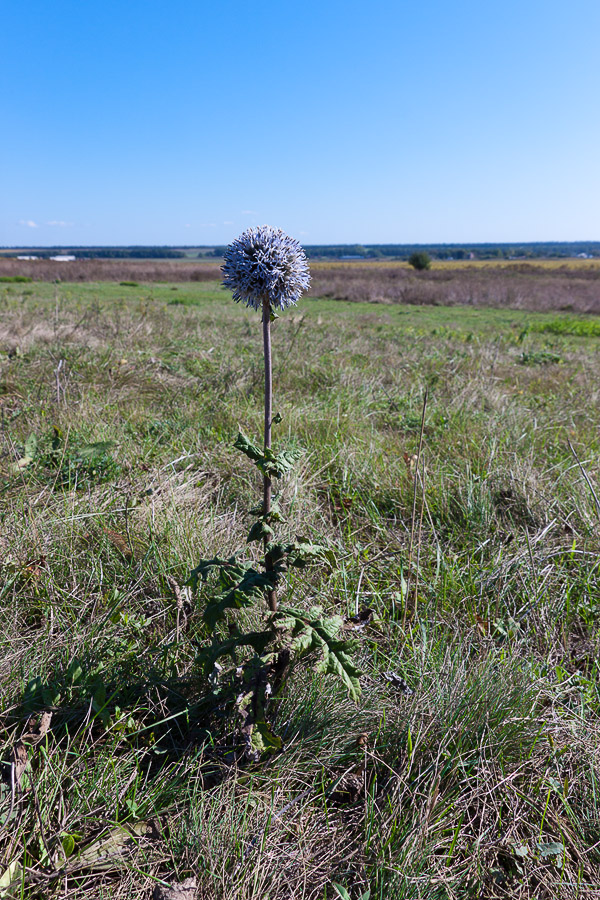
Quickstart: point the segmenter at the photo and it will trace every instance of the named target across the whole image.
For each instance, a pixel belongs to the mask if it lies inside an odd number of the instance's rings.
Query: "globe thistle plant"
[[[271,701],[281,690],[295,664],[308,655],[317,656],[316,671],[338,675],[355,701],[360,695],[359,672],[352,659],[353,644],[339,637],[344,622],[340,616],[324,616],[322,608],[307,609],[278,605],[277,586],[288,571],[325,560],[328,549],[300,538],[290,543],[276,540],[275,529],[282,517],[277,498],[272,495],[272,483],[287,473],[301,454],[292,448],[275,453],[271,448],[271,427],[282,419],[272,414],[271,320],[276,317],[274,310],[294,306],[310,282],[307,260],[299,243],[280,230],[266,226],[248,229],[226,249],[222,284],[233,291],[233,299],[261,312],[265,374],[264,445],[262,449],[240,432],[234,446],[252,460],[263,477],[263,501],[249,512],[255,519],[246,541],[263,544],[263,563],[258,568],[252,560],[242,561],[238,557],[201,559],[188,580],[193,590],[210,579],[217,590],[209,592],[203,614],[207,636],[198,657],[216,704],[230,703],[237,711],[247,759],[257,762],[263,754],[282,749],[282,739],[274,732],[267,713]],[[250,606],[262,609],[260,630],[244,631],[244,619],[235,613]]]
[[[257,310],[263,308],[267,302],[272,309],[278,308],[282,310],[297,303],[302,293],[308,289],[310,282],[308,263],[300,243],[281,230],[266,225],[246,230],[228,246],[224,256],[223,275],[223,286],[233,291],[233,299]]]
[[[283,310],[297,303],[301,295],[311,285],[308,263],[303,249],[299,242],[281,230],[265,225],[248,229],[229,245],[224,255],[223,276],[223,286],[231,290],[235,301],[244,303],[251,308],[262,311],[265,382],[264,453],[271,450],[272,402],[272,364],[270,327],[274,309]],[[266,521],[271,514],[272,492],[272,477],[266,470],[263,477],[263,515]],[[273,568],[273,560],[268,548],[270,534],[264,533],[265,571],[270,572]],[[276,592],[274,588],[268,591],[268,601],[272,612],[277,610]]]

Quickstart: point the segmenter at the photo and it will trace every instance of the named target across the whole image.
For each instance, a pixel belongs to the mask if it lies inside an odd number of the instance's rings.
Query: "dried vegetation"
[[[600,701],[598,659],[600,603],[600,344],[590,316],[310,301],[277,321],[274,336],[280,437],[291,433],[306,453],[282,492],[289,530],[328,543],[334,562],[289,586],[296,605],[317,603],[346,617],[348,634],[360,639],[363,697],[359,707],[309,665],[300,668],[274,714],[286,750],[262,766],[244,762],[233,715],[206,706],[195,650],[206,638],[199,599],[181,587],[198,558],[243,542],[256,487],[254,472],[231,448],[239,424],[260,431],[260,334],[253,314],[232,304],[215,286],[39,285],[0,287],[0,552],[0,749],[0,897],[168,898],[333,900],[336,881],[353,897],[449,900],[591,900],[600,896]]]

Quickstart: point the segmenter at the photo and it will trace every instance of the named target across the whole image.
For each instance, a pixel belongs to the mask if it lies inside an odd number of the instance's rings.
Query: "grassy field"
[[[0,618],[0,897],[149,898],[162,883],[194,878],[202,900],[334,900],[339,884],[356,900],[370,888],[371,899],[476,900],[499,898],[586,900],[600,897],[600,675],[598,667],[600,596],[600,318],[567,312],[368,303],[309,298],[274,323],[274,378],[277,443],[302,448],[304,456],[281,490],[290,535],[304,534],[329,546],[331,564],[300,572],[286,589],[297,606],[318,604],[347,618],[346,632],[360,641],[363,699],[356,706],[333,680],[302,665],[272,712],[286,749],[261,765],[244,762],[233,714],[203,704],[207,688],[195,658],[207,635],[201,616],[203,599],[182,586],[200,557],[232,553],[245,544],[249,508],[260,496],[256,471],[231,448],[239,426],[258,440],[261,431],[262,355],[260,321],[211,282],[169,284],[0,284]],[[373,611],[364,628],[350,620],[366,607]],[[352,795],[338,789],[347,775],[356,776]]]
[[[339,261],[311,263],[312,282],[310,292],[311,297],[392,305],[443,306],[465,306],[545,311],[559,310],[600,315],[600,261],[584,260],[552,261],[536,260],[531,262],[434,262],[430,271],[416,272],[406,263],[390,261]],[[10,283],[10,279],[28,279],[37,283],[63,281],[90,283],[101,282],[169,283],[178,284],[217,281],[220,277],[220,261],[162,260],[80,260],[67,263],[39,260],[31,262],[0,258],[0,283]]]

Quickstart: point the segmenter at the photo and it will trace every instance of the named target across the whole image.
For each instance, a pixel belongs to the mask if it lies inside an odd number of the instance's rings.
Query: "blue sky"
[[[228,242],[248,226],[265,223],[281,227],[305,243],[455,242],[600,239],[600,50],[600,3],[596,0],[477,0],[373,0],[369,4],[334,0],[272,0],[201,2],[189,0],[102,0],[23,3],[7,0],[2,10],[0,186],[0,245],[109,244],[211,244]]]

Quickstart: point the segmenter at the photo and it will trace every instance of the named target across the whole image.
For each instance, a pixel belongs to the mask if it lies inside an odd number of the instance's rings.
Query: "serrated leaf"
[[[269,553],[274,564],[281,563],[285,558],[285,564],[290,567],[303,568],[307,565],[318,562],[326,558],[329,552],[327,548],[322,545],[296,542],[292,543],[278,543],[272,542],[267,545],[267,552]]]
[[[249,438],[240,431],[234,445],[238,449],[255,462],[258,469],[266,476],[279,478],[293,467],[302,454],[300,450],[289,449],[274,453],[272,449],[268,448],[263,451],[251,442]]]
[[[315,563],[325,558],[328,549],[322,545],[305,542],[295,542],[289,546],[287,551],[288,555],[288,565],[299,568],[304,568],[307,564]]]
[[[270,449],[267,449],[260,459],[256,460],[257,468],[264,474],[270,477],[280,478],[287,472],[292,469],[294,465],[302,456],[302,451],[291,449],[281,451],[276,454]]]
[[[283,521],[284,518],[279,505],[277,495],[272,498],[270,511],[265,517],[263,514],[263,504],[253,507],[249,510],[249,514],[258,517],[269,523],[273,521]]]
[[[348,691],[349,695],[353,700],[358,701],[361,693],[359,678],[361,673],[354,663],[351,654],[356,648],[356,642],[341,640],[336,637],[343,624],[341,617],[337,616],[326,619],[319,617],[310,617],[301,611],[290,608],[281,608],[273,620],[275,627],[291,630],[290,650],[296,659],[310,652],[316,651],[320,656],[315,670],[327,674],[334,674],[338,676]],[[292,620],[296,621],[292,627]]]
[[[265,752],[273,752],[282,748],[282,739],[273,732],[271,724],[267,721],[266,710],[272,691],[271,681],[275,673],[277,655],[270,654],[266,656],[255,656],[244,665],[242,674],[243,688],[236,700],[236,705],[241,722],[241,732],[246,746],[245,753],[248,759],[257,762]]]

